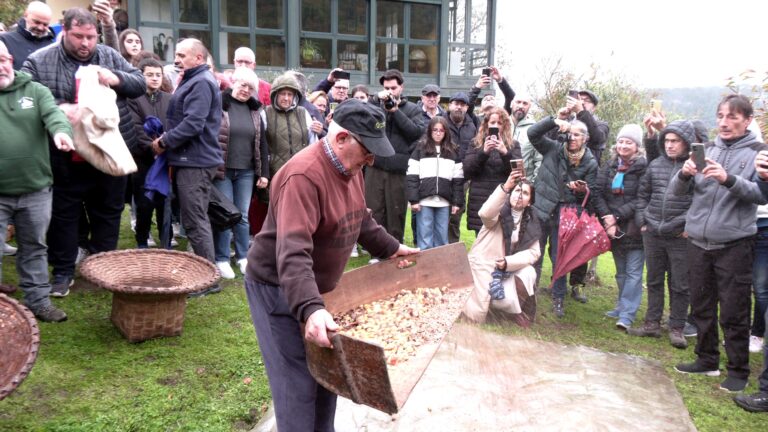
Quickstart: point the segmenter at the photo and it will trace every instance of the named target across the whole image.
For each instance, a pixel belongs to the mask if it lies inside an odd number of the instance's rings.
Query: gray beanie
[[[642,136],[643,138],[643,133],[642,129],[639,125],[633,124],[627,124],[621,128],[617,136],[617,140],[621,138],[626,138],[630,139],[637,144],[638,147],[642,147],[643,143]]]

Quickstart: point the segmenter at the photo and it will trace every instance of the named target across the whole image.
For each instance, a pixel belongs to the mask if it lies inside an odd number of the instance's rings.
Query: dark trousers
[[[708,250],[702,249],[689,241],[687,250],[689,263],[689,284],[691,300],[692,315],[698,330],[697,344],[695,350],[700,365],[706,368],[717,369],[719,364],[718,321],[718,303],[720,311],[719,323],[724,333],[725,349],[728,359],[726,366],[729,376],[740,379],[746,379],[749,374],[749,341],[752,273],[754,238],[750,237],[733,243],[724,249]]]
[[[460,241],[461,230],[460,226],[462,217],[465,212],[466,208],[466,202],[467,192],[469,188],[470,182],[468,181],[464,183],[463,190],[463,201],[461,206],[459,210],[456,214],[451,214],[449,220],[448,239],[449,243],[455,243]]]
[[[406,211],[408,204],[405,192],[405,175],[386,171],[373,167],[367,167],[365,175],[365,195],[367,207],[371,209],[373,218],[401,243],[403,242]]]
[[[174,177],[177,189],[177,195],[179,200],[181,221],[188,239],[191,244],[195,254],[215,263],[215,257],[212,229],[207,213],[210,200],[210,191],[213,186],[212,182],[216,172],[216,167],[206,168],[198,168],[176,167],[174,171]]]
[[[337,397],[316,382],[308,370],[302,332],[299,323],[290,312],[286,299],[280,287],[250,280],[245,278],[245,287],[254,326],[256,330],[260,350],[268,377],[274,405],[277,431],[285,432],[333,431]]]
[[[647,273],[646,277],[648,304],[645,321],[659,323],[662,317],[665,300],[665,280],[668,280],[670,311],[669,328],[684,328],[690,302],[688,271],[689,262],[687,254],[688,241],[684,238],[661,236],[646,231],[643,236]]]
[[[89,223],[90,238],[88,242],[89,250],[94,253],[115,250],[118,242],[121,215],[124,208],[124,194],[127,180],[126,176],[114,177],[99,171],[88,163],[73,163],[69,166],[67,179],[54,181],[53,192],[52,215],[48,233],[48,260],[53,269],[53,275],[73,276],[78,249],[78,236],[81,216],[84,207]]]
[[[763,348],[764,359],[763,364],[763,369],[759,377],[758,387],[760,391],[768,392],[768,345],[764,345]],[[768,312],[767,310],[763,318],[768,323]],[[768,331],[767,329],[764,336],[764,340],[768,340]]]
[[[138,171],[131,176],[133,195],[133,199],[135,203],[136,218],[135,235],[137,246],[146,246],[151,229],[153,212],[156,212],[159,238],[163,238],[163,230],[164,206],[165,196],[155,192],[153,200],[151,200],[145,196],[144,186],[146,175],[149,170],[150,166],[142,164],[137,164]],[[162,247],[168,247],[168,245],[162,245]]]
[[[569,282],[570,286],[584,286],[589,263],[588,262],[578,267],[570,272],[569,277]]]

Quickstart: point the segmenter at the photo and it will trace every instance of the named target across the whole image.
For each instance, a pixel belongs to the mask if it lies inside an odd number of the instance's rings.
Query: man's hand
[[[583,104],[581,100],[581,99],[568,96],[567,97],[566,102],[566,106],[569,110],[571,112],[577,114],[584,110]]]
[[[563,107],[558,110],[558,119],[561,120],[565,120],[569,117],[571,110],[567,107]]]
[[[96,14],[99,21],[104,25],[113,25],[113,11],[110,6],[109,1],[104,1],[98,0],[92,4],[92,9]]]
[[[695,176],[698,172],[695,163],[692,159],[689,158],[684,164],[682,168],[683,175],[684,174],[688,176],[691,177]]]
[[[754,162],[756,171],[759,177],[763,180],[768,181],[768,151],[764,150],[758,153],[756,157]]]
[[[420,212],[421,208],[420,204],[416,203],[417,204],[411,204],[411,208],[412,212],[416,213]]]
[[[571,126],[569,122],[565,120],[561,119],[554,119],[555,124],[558,126],[558,131],[561,133],[565,133],[569,132]]]
[[[475,84],[475,87],[481,89],[489,86],[491,83],[492,77],[488,76],[481,75]]]
[[[716,180],[719,184],[723,184],[727,179],[728,175],[724,168],[720,164],[713,160],[709,158],[705,158],[707,166],[701,171],[705,178],[712,178]]]
[[[53,138],[54,143],[57,148],[62,151],[67,152],[74,150],[74,144],[72,138],[68,135],[64,133],[56,133]]]
[[[401,244],[400,245],[398,249],[390,258],[391,259],[398,257],[410,255],[419,253],[421,249],[417,248],[414,248]]]
[[[491,77],[498,83],[500,83],[503,79],[503,77],[499,71],[495,66],[489,66],[491,70]]]
[[[458,206],[452,206],[451,209],[451,214],[454,215],[458,214],[460,210],[460,207]]]
[[[104,68],[99,68],[98,71],[99,83],[108,87],[116,86],[120,84],[120,80],[118,76],[114,74],[111,70]]]
[[[158,138],[152,141],[152,146],[153,152],[157,155],[162,154],[165,150],[164,148],[160,147],[159,143],[162,138],[163,137],[158,137]]]
[[[268,179],[264,177],[260,177],[257,181],[256,186],[257,188],[262,189],[266,188],[268,186],[269,182],[269,180]]]
[[[304,339],[321,347],[332,348],[333,347],[328,336],[328,331],[338,331],[339,327],[337,323],[335,323],[331,314],[325,309],[318,309],[309,316],[306,322]]]
[[[328,81],[332,83],[336,83],[336,79],[333,75],[333,73],[337,71],[341,72],[345,71],[341,68],[334,68],[334,69],[330,71],[326,79]]]

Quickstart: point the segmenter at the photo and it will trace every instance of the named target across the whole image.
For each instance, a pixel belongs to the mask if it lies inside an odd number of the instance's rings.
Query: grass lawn
[[[269,405],[270,394],[244,292],[242,277],[223,283],[224,291],[220,294],[188,301],[183,335],[179,337],[158,339],[136,344],[129,344],[110,322],[111,293],[87,288],[78,279],[68,298],[52,300],[69,314],[70,320],[60,324],[40,323],[41,341],[38,359],[30,375],[14,393],[0,403],[0,431],[160,431],[165,430],[210,431],[250,430]],[[717,388],[721,379],[677,374],[672,368],[677,362],[694,360],[693,348],[678,350],[670,346],[667,339],[634,338],[615,330],[614,321],[602,316],[614,303],[616,292],[610,253],[600,257],[599,278],[602,283],[588,287],[589,303],[581,305],[566,299],[566,317],[559,320],[551,315],[549,298],[540,297],[537,322],[531,329],[487,327],[493,331],[566,344],[583,345],[611,352],[631,354],[660,361],[677,386],[696,426],[701,431],[764,431],[768,422],[766,415],[746,413],[731,402],[730,396]],[[762,356],[752,353],[749,392],[756,391],[756,377],[762,367]],[[11,256],[3,258],[3,281],[16,283],[15,263]],[[135,245],[125,215],[119,248],[128,248]],[[369,256],[349,260],[348,269],[366,264]],[[469,246],[474,239],[474,233],[463,233],[462,240]],[[548,279],[550,272],[546,259],[543,281]],[[644,316],[644,303],[638,317]],[[723,354],[721,370],[727,360]]]

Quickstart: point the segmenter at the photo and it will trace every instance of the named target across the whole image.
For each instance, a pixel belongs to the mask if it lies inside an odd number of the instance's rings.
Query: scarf
[[[567,146],[567,142],[564,148],[565,156],[566,156],[570,164],[574,166],[578,167],[586,150],[586,145],[582,145],[582,146],[578,151],[574,152],[569,152]]]
[[[613,194],[619,195],[623,195],[624,191],[624,179],[626,171],[629,169],[634,162],[634,159],[628,162],[622,161],[624,159],[618,158],[617,170],[612,182],[611,189]]]

